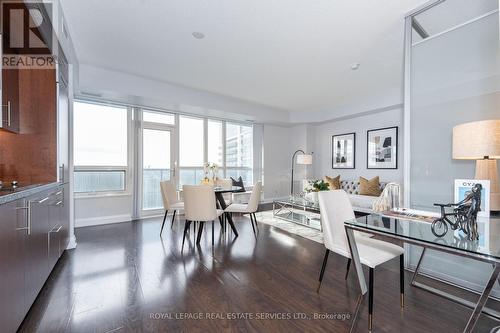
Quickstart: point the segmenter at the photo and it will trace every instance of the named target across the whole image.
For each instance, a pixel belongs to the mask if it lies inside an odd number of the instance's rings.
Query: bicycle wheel
[[[441,237],[445,235],[446,234],[448,230],[448,226],[446,222],[441,219],[438,219],[432,222],[431,230],[433,234],[437,237]]]

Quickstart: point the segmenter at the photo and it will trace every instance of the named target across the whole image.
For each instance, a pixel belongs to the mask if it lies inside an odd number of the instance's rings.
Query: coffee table
[[[291,222],[321,231],[320,211],[318,203],[309,201],[301,197],[292,196],[284,199],[278,199],[273,201],[273,217]]]

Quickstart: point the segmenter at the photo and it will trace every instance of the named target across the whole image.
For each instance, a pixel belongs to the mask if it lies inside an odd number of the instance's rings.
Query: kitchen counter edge
[[[27,189],[0,196],[0,205],[6,204],[10,202],[30,196],[38,193],[41,192],[62,186],[67,183],[59,182],[52,182],[54,183],[43,184],[35,187],[27,188]]]

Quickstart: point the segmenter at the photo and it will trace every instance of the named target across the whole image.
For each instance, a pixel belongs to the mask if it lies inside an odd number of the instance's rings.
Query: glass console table
[[[285,199],[275,200],[273,202],[273,217],[305,226],[321,231],[320,211],[318,203],[312,202],[300,197],[293,196]]]

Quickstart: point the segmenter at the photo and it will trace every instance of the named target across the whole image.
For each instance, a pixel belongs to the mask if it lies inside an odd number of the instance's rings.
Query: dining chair
[[[356,218],[348,196],[345,190],[319,191],[319,202],[324,243],[326,249],[320,273],[319,279],[318,292],[322,282],[328,258],[330,251],[334,252],[351,260],[351,254],[344,225],[345,221]],[[404,248],[391,243],[364,236],[359,233],[355,233],[355,237],[359,256],[361,263],[369,267],[369,328],[370,332],[372,328],[373,308],[373,295],[374,269],[379,265],[399,256],[400,260],[400,306],[404,307]]]
[[[167,216],[169,210],[173,210],[171,225],[172,229],[175,218],[176,212],[184,209],[184,204],[179,198],[173,181],[161,181],[160,184],[162,198],[165,211],[163,221],[160,232],[160,236],[161,236]]]
[[[192,222],[200,222],[196,243],[199,245],[205,222],[212,221],[212,248],[214,245],[214,221],[223,214],[223,210],[217,208],[215,195],[213,187],[209,185],[184,185],[183,188],[184,206],[185,218],[186,222],[185,225],[181,252],[183,248],[186,235]]]
[[[254,186],[248,204],[241,204],[235,203],[231,204],[223,211],[227,214],[238,213],[245,214],[249,214],[251,221],[254,234],[256,235],[256,227],[258,229],[257,220],[255,214],[257,212],[260,201],[262,189],[262,182],[257,182]]]

